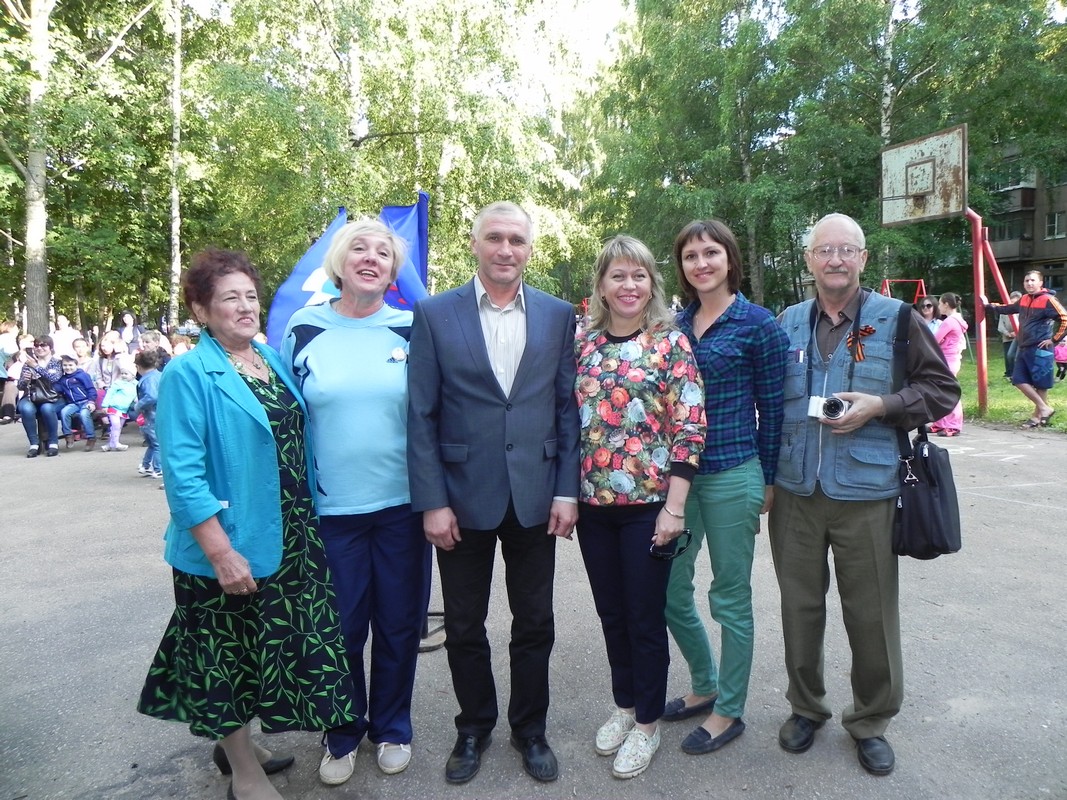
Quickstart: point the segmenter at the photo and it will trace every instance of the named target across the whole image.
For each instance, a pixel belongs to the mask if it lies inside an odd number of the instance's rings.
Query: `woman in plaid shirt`
[[[669,628],[690,668],[691,692],[667,702],[662,719],[674,721],[707,714],[705,721],[683,740],[682,750],[692,755],[714,752],[744,732],[743,715],[752,663],[754,631],[751,595],[751,573],[759,516],[771,507],[783,416],[783,388],[788,340],[769,311],[748,301],[740,291],[742,264],[738,242],[728,227],[717,220],[691,222],[676,237],[674,251],[679,280],[689,302],[677,322],[691,342],[704,381],[707,428],[707,443],[685,507],[685,520],[693,535],[693,546],[673,563],[666,612]],[[722,638],[718,665],[695,605],[693,578],[697,553],[706,538],[713,576],[708,595],[712,618],[720,625]]]

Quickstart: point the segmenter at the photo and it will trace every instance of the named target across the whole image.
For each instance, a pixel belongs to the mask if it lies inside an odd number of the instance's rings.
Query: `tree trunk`
[[[35,335],[47,333],[50,329],[48,320],[49,292],[46,250],[47,210],[47,131],[43,102],[49,87],[51,54],[49,31],[50,15],[54,7],[54,0],[32,0],[30,7],[29,28],[30,48],[30,80],[27,111],[28,125],[28,143],[26,163],[26,202],[25,281],[27,317],[27,331]]]
[[[890,143],[893,109],[896,91],[892,81],[893,50],[896,27],[894,19],[894,12],[895,4],[894,0],[886,0],[886,23],[882,53],[882,93],[880,107],[880,134],[883,147]]]
[[[180,196],[181,160],[180,150],[181,142],[182,89],[182,0],[171,0],[169,9],[173,28],[172,83],[171,100],[172,122],[171,163],[171,257],[168,313],[167,318],[169,332],[173,332],[177,329],[179,317],[179,287],[181,279],[181,215]]]

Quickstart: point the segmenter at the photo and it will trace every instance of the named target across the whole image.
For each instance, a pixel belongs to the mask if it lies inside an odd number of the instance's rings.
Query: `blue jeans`
[[[64,405],[60,413],[60,417],[62,425],[62,432],[64,436],[70,436],[73,432],[71,424],[72,417],[76,414],[80,417],[82,424],[83,430],[87,439],[91,439],[95,438],[95,431],[92,414],[85,405],[80,406],[75,403]]]
[[[145,418],[145,422],[141,428],[142,433],[148,444],[142,460],[142,467],[145,469],[151,469],[159,473],[161,469],[159,454],[158,438],[156,434],[156,425],[154,415],[151,419]]]
[[[39,405],[34,404],[30,399],[24,397],[18,404],[18,411],[31,446],[39,446],[39,441],[37,421],[39,416],[45,423],[48,446],[58,446],[58,430],[59,424],[58,415],[60,408],[59,403],[43,403]]]

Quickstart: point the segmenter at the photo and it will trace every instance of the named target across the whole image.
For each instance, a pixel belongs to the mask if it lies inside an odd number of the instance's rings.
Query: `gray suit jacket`
[[[553,496],[577,497],[579,482],[579,417],[575,398],[574,313],[569,303],[524,285],[528,340],[509,397],[505,397],[491,368],[478,314],[476,293],[473,280],[464,286],[420,301],[415,308],[409,355],[408,467],[413,511],[423,511],[450,505],[461,528],[491,530],[501,523],[511,498],[520,524],[529,527],[547,522]]]

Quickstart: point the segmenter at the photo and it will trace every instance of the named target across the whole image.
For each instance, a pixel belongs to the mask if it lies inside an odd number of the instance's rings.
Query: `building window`
[[[1046,239],[1061,238],[1067,236],[1067,211],[1050,212],[1046,216]]]
[[[994,222],[990,229],[990,241],[996,241],[1017,240],[1021,238],[1025,238],[1025,231],[1023,220],[1018,218],[1011,219]]]

